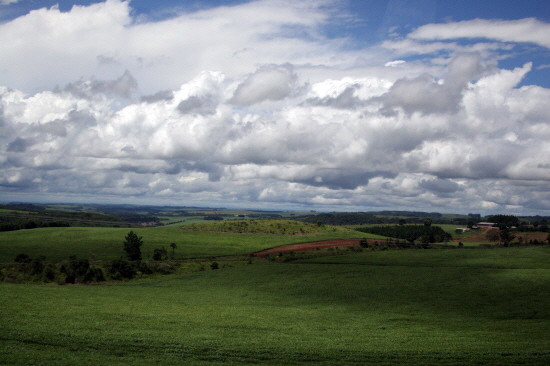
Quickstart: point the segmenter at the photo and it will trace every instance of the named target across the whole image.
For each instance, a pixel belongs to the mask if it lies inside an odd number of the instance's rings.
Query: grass
[[[344,233],[349,231],[348,229],[336,226],[318,225],[302,222],[290,220],[235,220],[233,221],[221,221],[197,224],[190,225],[188,229],[200,231],[209,231],[233,233],[256,233],[282,235],[313,234],[324,233]]]
[[[105,260],[114,259],[124,255],[122,242],[130,229],[126,228],[105,228],[72,227],[68,228],[45,228],[4,232],[0,232],[0,262],[12,262],[17,254],[24,253],[32,257],[44,255],[51,261],[58,261],[67,258],[71,255],[77,255],[82,258]],[[360,238],[369,236],[363,233],[351,231],[324,232],[315,234],[301,235],[242,234],[232,233],[218,233],[183,230],[176,226],[165,226],[161,227],[131,229],[143,238],[144,244],[142,250],[144,258],[149,257],[154,249],[163,246],[169,249],[170,243],[176,243],[177,247],[176,254],[177,259],[229,255],[246,254],[263,249],[286,244],[342,238]]]
[[[550,269],[550,247],[546,246],[539,247],[497,247],[490,249],[460,249],[446,250],[442,249],[422,250],[398,250],[372,251],[366,250],[360,253],[349,254],[337,256],[306,259],[301,262],[308,263],[326,263],[353,264],[377,266],[389,265],[396,266],[446,268],[450,267],[467,268],[520,269]]]
[[[32,365],[149,365],[153,364],[234,365],[252,364],[273,365],[532,365],[547,365],[550,361],[550,268],[550,248],[541,248],[514,248],[498,250],[410,250],[362,253],[358,255],[339,256],[300,263],[263,263],[161,278],[98,286],[72,286],[0,284],[0,348],[0,365]]]

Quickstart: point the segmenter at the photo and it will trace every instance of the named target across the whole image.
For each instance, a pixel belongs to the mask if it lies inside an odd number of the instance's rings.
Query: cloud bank
[[[10,72],[2,74],[0,92],[0,197],[98,197],[138,202],[269,207],[301,207],[313,205],[325,209],[368,209],[389,208],[470,211],[548,212],[550,208],[550,90],[535,85],[519,86],[532,67],[529,62],[512,69],[498,68],[492,52],[454,49],[443,56],[442,62],[394,60],[397,54],[381,47],[358,51],[344,48],[345,40],[325,38],[320,30],[330,17],[325,3],[257,2],[178,15],[159,22],[133,19],[128,2],[112,0],[63,12],[55,8],[37,10],[0,26],[0,42],[12,56],[0,58],[0,68]],[[422,26],[410,37],[439,39]]]

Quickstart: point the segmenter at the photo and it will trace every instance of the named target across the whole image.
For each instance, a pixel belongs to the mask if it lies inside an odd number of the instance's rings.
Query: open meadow
[[[177,226],[163,226],[151,228],[108,228],[94,227],[42,228],[27,230],[20,230],[0,233],[0,262],[12,262],[16,255],[24,253],[32,257],[43,255],[50,261],[58,261],[67,258],[72,255],[100,260],[111,260],[125,255],[122,249],[122,243],[126,234],[131,230],[143,237],[144,244],[142,250],[145,259],[152,254],[154,249],[160,247],[169,248],[170,243],[175,243],[178,248],[175,253],[178,259],[248,254],[263,249],[280,245],[331,239],[375,237],[379,236],[338,228],[328,227],[318,228],[305,234],[285,235],[274,233],[257,232],[253,233],[225,232],[216,232],[211,224],[205,224],[210,231],[185,230]]]
[[[152,365],[241,365],[245,364],[288,365],[547,365],[550,359],[550,246],[435,249],[391,249],[379,247],[315,250],[299,254],[274,252],[269,258],[221,258],[233,255],[243,255],[280,245],[333,239],[370,238],[377,240],[380,236],[338,227],[279,220],[251,220],[133,229],[145,241],[141,249],[146,260],[154,248],[176,243],[175,257],[180,260],[172,274],[140,276],[132,280],[73,285],[0,282],[0,364],[5,365]],[[90,228],[68,227],[10,231],[0,233],[0,262],[12,262],[17,254],[24,253],[32,257],[43,255],[50,261],[66,260],[72,254],[104,265],[125,255],[122,244],[129,228]],[[203,258],[201,262],[184,262],[190,258]]]
[[[361,253],[284,263],[263,262],[210,271],[101,285],[77,285],[69,286],[1,283],[0,318],[1,346],[0,363],[6,365],[90,365],[213,364],[324,365],[548,365],[550,358],[550,247],[495,249],[367,251]]]

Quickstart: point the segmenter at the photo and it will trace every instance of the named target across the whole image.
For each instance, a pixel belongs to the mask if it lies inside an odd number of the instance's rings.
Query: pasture
[[[58,228],[43,228],[5,232],[0,232],[0,262],[12,262],[16,255],[24,253],[32,257],[43,255],[50,261],[58,261],[74,255],[84,258],[103,260],[115,259],[125,255],[122,248],[122,243],[126,234],[131,230],[143,237],[144,244],[141,249],[145,259],[149,256],[155,248],[162,247],[169,248],[170,243],[176,243],[178,248],[175,253],[177,259],[196,258],[230,255],[241,255],[280,245],[312,241],[347,238],[377,237],[368,234],[337,228],[333,231],[328,227],[303,235],[282,235],[262,232],[248,233],[221,233],[196,230],[184,230],[177,226],[163,226],[151,228],[96,228],[80,227]],[[211,228],[211,224],[205,224],[206,231]],[[268,225],[269,220],[263,225]]]
[[[153,364],[236,365],[248,364],[289,365],[313,364],[318,365],[547,365],[550,361],[550,249],[546,247],[493,249],[369,251],[361,253],[283,263],[264,262],[216,270],[96,286],[75,285],[71,286],[15,284],[0,283],[0,324],[1,344],[0,363],[7,365],[35,364],[40,365],[149,365]]]

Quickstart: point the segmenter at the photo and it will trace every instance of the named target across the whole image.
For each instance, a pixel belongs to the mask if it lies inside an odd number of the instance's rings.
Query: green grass
[[[515,247],[505,248],[501,247],[490,249],[454,249],[448,250],[442,249],[420,250],[395,250],[377,251],[365,250],[360,253],[349,254],[337,256],[312,258],[303,260],[304,263],[322,263],[353,264],[379,266],[385,265],[415,267],[435,267],[439,268],[454,267],[489,268],[498,269],[550,269],[550,247]]]
[[[4,213],[13,214],[24,214],[35,213],[31,211],[26,211],[10,209],[4,209],[0,208],[0,214]]]
[[[514,248],[498,250],[408,250],[380,252],[365,252],[356,256],[338,256],[323,259],[326,263],[271,263],[247,265],[226,269],[100,286],[73,286],[0,284],[0,350],[0,364],[7,365],[131,365],[241,365],[246,364],[279,365],[546,365],[550,363],[550,248]]]
[[[473,230],[468,232],[462,233],[458,233],[456,232],[456,228],[464,228],[468,226],[464,225],[444,224],[432,224],[435,226],[439,226],[445,231],[451,234],[453,238],[463,238],[478,234],[481,231],[477,230]]]
[[[207,223],[211,223],[211,221],[204,219],[204,215],[202,216],[164,216],[160,215],[162,216],[158,216],[162,224],[166,226],[188,226],[192,224]],[[223,219],[229,221],[236,220],[242,220],[242,218],[236,217],[226,217]]]
[[[82,258],[105,260],[117,258],[124,255],[122,242],[130,229],[126,228],[95,228],[72,227],[68,228],[45,228],[4,232],[0,232],[0,262],[12,262],[17,254],[24,253],[32,257],[44,255],[51,261],[58,261],[67,258],[71,255],[77,255]],[[325,232],[316,234],[302,235],[237,234],[204,232],[183,230],[176,226],[165,226],[163,227],[133,229],[138,235],[143,237],[144,244],[142,250],[144,258],[150,257],[154,248],[163,246],[169,249],[170,243],[177,243],[176,258],[191,258],[227,255],[246,254],[263,249],[286,244],[340,238],[361,238],[369,235],[358,232],[349,231]]]
[[[349,231],[348,229],[336,226],[318,225],[292,220],[235,220],[231,221],[220,221],[197,224],[190,225],[189,229],[200,231],[212,231],[232,233],[256,233],[282,235],[311,234],[324,233],[344,233]]]

